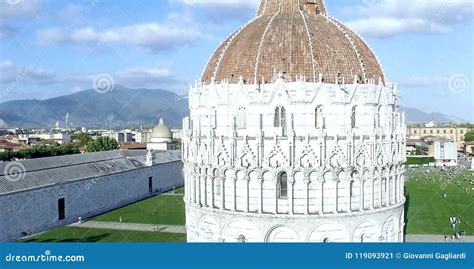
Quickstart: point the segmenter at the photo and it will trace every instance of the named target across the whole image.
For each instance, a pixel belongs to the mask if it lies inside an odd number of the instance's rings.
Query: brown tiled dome
[[[325,83],[335,83],[337,77],[351,83],[357,78],[358,83],[365,83],[369,79],[381,79],[384,83],[384,75],[381,67],[375,55],[363,40],[343,24],[328,16],[323,0],[261,0],[256,18],[244,27],[236,31],[219,46],[209,61],[203,73],[201,80],[206,83],[212,82],[213,77],[216,81],[227,79],[231,83],[237,83],[241,76],[245,83],[268,83],[273,81],[277,74],[282,74],[288,80],[294,81],[296,77],[304,76],[307,81],[319,81],[321,74]]]

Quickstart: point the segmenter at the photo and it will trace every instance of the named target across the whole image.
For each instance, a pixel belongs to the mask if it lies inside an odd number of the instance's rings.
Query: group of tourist
[[[451,241],[461,241],[461,240],[466,234],[465,230],[463,229],[458,232],[456,232],[450,236],[449,236],[445,234],[444,237],[446,242]],[[454,231],[456,230],[456,226],[460,224],[462,222],[460,217],[452,216],[449,219],[451,227]]]

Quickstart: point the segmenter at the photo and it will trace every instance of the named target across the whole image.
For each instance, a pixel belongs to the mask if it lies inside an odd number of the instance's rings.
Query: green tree
[[[469,142],[474,141],[474,131],[470,131],[466,133],[464,137],[464,141],[467,142]]]
[[[88,152],[92,152],[107,151],[114,150],[118,149],[118,144],[116,140],[112,138],[108,137],[101,136],[94,140],[89,142],[86,147]]]
[[[73,140],[77,147],[83,147],[87,146],[87,144],[93,140],[91,136],[89,134],[81,132],[73,136]]]
[[[415,153],[415,155],[421,155],[421,151],[420,148],[416,148]]]

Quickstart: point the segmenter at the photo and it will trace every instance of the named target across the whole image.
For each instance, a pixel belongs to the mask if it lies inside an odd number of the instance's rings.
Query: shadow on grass
[[[90,236],[82,238],[69,238],[60,240],[54,239],[45,239],[33,238],[25,241],[23,242],[34,243],[46,243],[50,242],[67,243],[91,242],[97,242],[111,235],[110,233],[106,233],[98,235]]]
[[[407,191],[407,189],[408,188],[404,187],[404,191],[406,200],[404,206],[404,223],[405,221],[404,230],[404,234],[405,236],[409,233],[407,233],[408,223],[409,221],[408,216],[410,201],[410,195]]]

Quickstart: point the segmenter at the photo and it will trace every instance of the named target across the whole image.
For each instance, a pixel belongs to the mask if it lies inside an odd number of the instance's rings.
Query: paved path
[[[405,240],[405,241],[409,243],[412,242],[445,242],[444,235],[406,235]],[[453,241],[456,242],[474,242],[474,236],[466,236],[461,239],[461,241]],[[452,242],[450,239],[448,242]]]
[[[153,232],[154,226],[153,224],[145,224],[112,222],[87,221],[86,221],[81,224],[79,223],[74,223],[68,226],[74,227],[89,228],[106,229],[121,230],[140,231]],[[186,233],[185,226],[169,225],[159,225],[158,223],[159,232],[168,233]]]
[[[161,197],[161,195],[166,196],[184,196],[184,194],[180,193],[164,193],[160,195]]]

